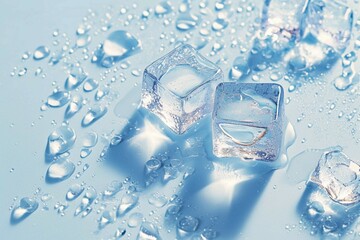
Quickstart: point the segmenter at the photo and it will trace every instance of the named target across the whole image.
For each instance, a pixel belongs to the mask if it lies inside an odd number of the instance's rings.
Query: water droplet
[[[49,60],[49,65],[55,65],[59,63],[61,59],[65,56],[65,52],[62,50],[54,53],[53,53]]]
[[[85,82],[83,86],[83,90],[86,92],[90,92],[94,90],[98,87],[99,84],[98,81],[92,78],[88,78]]]
[[[65,118],[68,119],[75,115],[78,112],[82,109],[83,103],[83,99],[81,95],[76,95],[74,96],[73,96],[71,101],[67,107],[65,111]]]
[[[77,216],[84,211],[85,211],[85,216],[87,216],[91,211],[90,205],[93,203],[97,196],[97,192],[95,188],[91,187],[90,186],[86,192],[85,192],[84,196],[81,201],[80,205],[77,207],[74,213],[74,216]]]
[[[70,73],[65,82],[65,86],[64,86],[66,90],[72,90],[76,88],[86,79],[87,75],[83,70],[83,69],[79,67],[75,67],[74,69],[73,67]]]
[[[226,28],[227,27],[229,23],[227,19],[225,18],[218,18],[213,22],[212,27],[212,29],[215,31],[219,31]]]
[[[72,175],[75,170],[75,165],[66,158],[62,158],[58,159],[50,165],[47,171],[46,176],[46,181],[49,183],[53,183],[63,181],[67,179]]]
[[[138,226],[143,220],[143,214],[139,213],[132,213],[129,217],[128,222],[127,220],[127,224],[130,228],[134,228]]]
[[[340,91],[344,91],[348,89],[352,84],[352,79],[353,78],[349,77],[340,76],[338,77],[334,80],[334,85],[336,89]]]
[[[14,170],[16,169],[12,168],[10,169],[10,173],[14,172]]]
[[[26,197],[25,197],[20,200],[20,205],[14,208],[11,215],[11,224],[16,224],[20,222],[37,210],[39,204],[38,203],[35,199]]]
[[[85,34],[91,29],[91,25],[85,24],[87,25],[83,24],[80,24],[77,29],[76,32],[77,35],[81,35]]]
[[[70,95],[69,92],[65,91],[57,91],[47,97],[47,105],[51,107],[58,108],[56,107],[61,107],[68,103],[70,99]]]
[[[143,222],[140,228],[137,238],[137,240],[160,240],[161,238],[159,234],[158,228],[153,224],[149,222]]]
[[[122,197],[121,201],[118,207],[118,214],[119,216],[123,216],[128,212],[135,207],[138,202],[139,198],[138,196],[134,194],[129,194],[131,195],[126,194],[126,195]]]
[[[97,101],[101,100],[104,96],[108,95],[110,91],[110,87],[107,85],[105,85],[98,89],[95,95],[95,100]]]
[[[149,173],[157,170],[161,168],[162,164],[160,160],[156,159],[150,159],[152,160],[148,160],[145,164],[146,173]]]
[[[141,42],[128,32],[122,30],[118,30],[113,32],[108,36],[103,45],[99,47],[99,49],[94,52],[94,56],[92,61],[98,63],[104,67],[112,67],[115,63],[128,57],[133,55],[141,50]]]
[[[103,198],[109,198],[114,196],[123,188],[123,184],[120,182],[115,180],[110,183],[110,185],[108,185],[106,189],[103,193]]]
[[[33,55],[33,59],[36,60],[41,60],[49,56],[50,52],[50,50],[45,46],[38,46],[40,47],[36,48]]]
[[[19,77],[24,76],[27,72],[27,68],[23,67],[25,68],[19,69],[18,74]]]
[[[35,71],[35,76],[39,76],[43,71],[44,70],[40,67],[38,67]]]
[[[92,150],[93,149],[87,148],[83,148],[82,150],[81,148],[80,155],[81,158],[86,158],[87,157],[91,154]]]
[[[71,185],[66,194],[66,200],[70,201],[74,200],[79,197],[84,190],[84,187],[80,184],[75,184]]]
[[[116,135],[111,139],[110,144],[113,146],[115,146],[119,144],[122,140],[122,136],[120,135]]]
[[[217,232],[213,229],[209,228],[205,228],[205,230],[204,228],[201,234],[201,239],[204,240],[211,240],[216,238],[217,236]]]
[[[88,46],[90,43],[92,39],[91,36],[90,36],[87,34],[83,34],[79,36],[76,41],[76,45],[78,48],[82,48]]]
[[[97,106],[92,107],[87,113],[84,117],[82,121],[82,125],[83,127],[87,127],[91,125],[102,117],[107,113],[107,108],[105,105],[104,107],[102,106],[97,105]]]
[[[177,228],[178,233],[180,237],[185,237],[194,232],[197,230],[199,224],[199,220],[196,218],[192,216],[184,216],[178,221]]]
[[[277,71],[273,71],[270,75],[270,80],[275,81],[279,81],[282,77],[282,76],[281,72]]]
[[[155,13],[157,16],[161,16],[169,13],[172,12],[172,8],[171,4],[167,1],[163,1],[161,2],[157,5],[156,5],[155,9]]]
[[[105,210],[99,219],[98,222],[98,228],[101,229],[105,227],[107,225],[114,222],[116,220],[116,216],[114,212],[106,210],[106,212]]]
[[[48,138],[47,150],[47,154],[48,153],[52,155],[58,155],[66,152],[71,149],[74,144],[76,139],[76,135],[73,129],[69,127],[65,126],[61,126],[50,134]]]
[[[22,60],[26,60],[29,59],[29,58],[31,54],[30,52],[25,52],[24,54],[23,52],[22,59]]]
[[[152,193],[148,200],[149,203],[154,206],[158,208],[161,208],[166,205],[168,201],[166,197],[164,195],[160,195],[156,193],[153,194]]]
[[[83,138],[83,146],[87,148],[89,148],[94,147],[97,143],[98,139],[98,135],[94,132],[88,132],[90,133],[86,133]]]
[[[187,12],[188,13],[184,13],[180,15],[179,15],[176,21],[176,28],[181,31],[185,31],[189,30],[193,28],[197,25],[199,21],[199,17],[197,17],[197,16]]]
[[[247,59],[244,57],[238,57],[234,60],[233,65],[229,73],[229,78],[233,80],[238,80],[243,78],[247,76],[250,72],[250,67],[249,67]]]
[[[116,240],[117,240],[123,237],[126,233],[126,229],[122,228],[118,228],[115,233],[114,236]]]

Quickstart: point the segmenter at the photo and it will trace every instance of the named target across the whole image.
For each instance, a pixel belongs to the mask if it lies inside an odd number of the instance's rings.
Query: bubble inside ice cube
[[[359,179],[360,175],[360,165],[359,161],[355,162],[339,150],[334,150],[329,152],[325,152],[320,159],[318,164],[310,179],[310,180],[326,190],[332,200],[339,203],[347,205],[356,203],[360,201],[360,183]]]
[[[232,83],[228,82],[219,84],[216,90],[213,117],[213,148],[214,154],[218,157],[236,157],[247,160],[275,161],[278,157],[281,147],[282,141],[283,97],[283,90],[280,85],[264,83],[260,84],[246,83]]]
[[[189,45],[182,45],[177,48],[153,63],[145,69],[144,73],[142,91],[142,101],[141,105],[155,114],[176,133],[181,134],[185,132],[191,125],[203,117],[211,111],[213,104],[213,93],[216,82],[223,78],[223,73],[217,66],[202,56],[193,48]]]

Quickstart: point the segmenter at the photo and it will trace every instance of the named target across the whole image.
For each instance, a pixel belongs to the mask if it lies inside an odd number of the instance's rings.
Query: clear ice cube
[[[262,31],[265,37],[271,39],[272,43],[276,44],[281,48],[286,47],[294,41],[299,39],[301,34],[300,34],[302,18],[308,4],[309,0],[266,0],[263,7],[262,18]]]
[[[335,0],[311,0],[309,4],[305,14],[304,22],[302,25],[302,31],[304,35],[310,34],[314,35],[317,40],[322,43],[327,45],[333,48],[338,52],[342,53],[347,46],[349,42],[351,36],[353,21],[353,11],[348,7],[342,3]]]
[[[216,89],[212,124],[213,132],[213,152],[218,157],[237,157],[246,160],[250,160],[273,161],[277,160],[281,149],[282,141],[284,107],[283,106],[283,89],[279,84],[265,83],[258,84],[250,83],[235,83],[227,82],[219,84]]]
[[[315,170],[311,175],[310,180],[326,190],[332,200],[341,204],[347,205],[356,203],[360,201],[360,184],[359,180],[360,174],[360,162],[358,161],[356,162],[345,155],[342,151],[338,150],[334,150],[325,152],[321,157]]]
[[[141,105],[155,114],[168,126],[175,132],[179,134],[183,133],[194,123],[207,114],[211,112],[213,104],[213,94],[217,81],[222,80],[223,76],[221,69],[198,53],[196,50],[189,45],[183,44],[161,58],[157,60],[146,68],[144,72],[142,91],[142,101]]]

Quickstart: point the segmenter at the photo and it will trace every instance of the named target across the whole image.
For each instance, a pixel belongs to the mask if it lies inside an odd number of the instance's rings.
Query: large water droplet
[[[166,197],[164,195],[160,195],[155,193],[153,195],[152,193],[148,200],[149,203],[154,206],[158,208],[160,208],[166,205],[168,201]]]
[[[66,90],[72,90],[76,88],[86,79],[87,75],[83,70],[82,68],[76,67],[71,70],[71,71],[65,82],[65,86],[64,86]]]
[[[128,57],[133,55],[141,50],[141,42],[128,32],[121,30],[113,32],[108,36],[103,45],[98,48],[94,53],[92,60],[92,62],[95,62],[104,67],[111,67],[117,62]]]
[[[126,194],[126,195],[122,197],[121,201],[118,207],[118,211],[117,212],[119,216],[123,216],[128,212],[135,207],[138,202],[139,198],[137,195],[133,194]]]
[[[244,57],[238,57],[234,60],[233,65],[229,73],[229,78],[233,80],[239,80],[247,76],[250,72],[250,67],[249,67],[247,59]]]
[[[66,180],[67,179],[72,175],[75,170],[75,165],[67,159],[65,158],[60,158],[51,164],[48,169],[46,175],[46,182],[50,183],[54,183]]]
[[[33,59],[36,60],[41,60],[49,56],[50,52],[50,50],[45,46],[38,46],[40,47],[36,48],[33,55]]]
[[[103,193],[103,198],[109,198],[114,196],[123,188],[123,184],[120,182],[115,180],[110,183],[110,185],[108,185],[106,189]]]
[[[157,5],[156,5],[155,9],[155,13],[157,16],[161,16],[169,13],[172,12],[172,8],[171,4],[167,1],[163,1],[161,2]]]
[[[90,133],[86,133],[83,138],[83,146],[87,148],[89,148],[93,147],[97,144],[98,138],[98,137],[97,133],[93,132],[88,132]]]
[[[85,92],[90,92],[94,90],[98,87],[99,84],[98,81],[92,78],[89,78],[84,82],[83,89]]]
[[[75,115],[76,113],[80,111],[83,105],[83,99],[81,95],[76,95],[74,96],[73,96],[71,101],[67,107],[65,113],[65,118],[68,119]]]
[[[177,225],[177,231],[180,237],[185,237],[194,232],[197,230],[199,224],[199,220],[196,218],[192,216],[183,216],[179,221]]]
[[[105,105],[104,107],[102,106],[97,105],[97,106],[92,107],[87,113],[84,117],[82,121],[82,125],[83,127],[87,127],[91,125],[102,117],[107,113],[107,108]]]
[[[98,222],[98,228],[101,229],[102,229],[107,225],[114,222],[116,220],[116,216],[114,212],[106,210],[106,212],[105,210],[99,219]]]
[[[127,222],[128,226],[131,228],[137,227],[143,220],[143,214],[139,213],[135,212],[137,213],[132,213],[129,217],[129,218]]]
[[[141,225],[137,238],[137,240],[160,240],[161,238],[159,234],[158,228],[153,224],[149,222],[145,222]]]
[[[76,135],[73,129],[69,127],[65,126],[61,126],[50,134],[48,138],[47,153],[51,154],[52,155],[58,155],[66,152],[70,149],[71,149],[74,144],[76,139]]]
[[[97,192],[95,188],[91,187],[89,187],[89,188],[85,193],[84,197],[82,199],[80,204],[76,209],[74,213],[74,216],[76,216],[83,212],[83,211],[88,212],[87,211],[91,211],[90,208],[91,210],[90,206],[96,198],[97,196]],[[89,212],[88,213],[84,216],[88,215]],[[90,210],[87,210],[88,209]]]
[[[66,200],[70,201],[74,200],[79,197],[84,190],[84,187],[80,184],[75,184],[71,185],[66,194]]]
[[[11,219],[10,220],[11,224],[16,224],[20,222],[37,210],[39,204],[38,203],[35,199],[26,197],[25,197],[20,200],[20,205],[14,208],[11,215]]]
[[[69,92],[65,91],[57,91],[50,95],[47,100],[47,105],[51,107],[61,107],[68,103],[70,99],[70,95]]]
[[[176,21],[176,27],[178,30],[185,31],[189,30],[193,28],[197,25],[199,21],[199,17],[196,16],[192,14],[187,12],[180,15],[179,16]]]

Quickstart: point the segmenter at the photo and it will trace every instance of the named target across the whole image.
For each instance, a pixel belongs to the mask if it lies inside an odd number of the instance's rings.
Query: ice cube
[[[308,4],[309,0],[265,0],[262,13],[262,31],[264,35],[263,37],[270,39],[272,43],[275,43],[280,49],[285,48],[292,44],[295,40],[299,40],[300,36],[301,24],[302,18]]]
[[[302,25],[302,31],[304,35],[311,34],[315,36],[319,42],[323,43],[333,48],[340,53],[344,51],[348,44],[351,36],[353,21],[353,11],[348,7],[342,3],[335,0],[311,0],[309,4],[305,14],[304,22]]]
[[[213,132],[213,152],[218,157],[238,157],[244,160],[274,161],[278,159],[282,143],[283,121],[284,108],[283,105],[283,89],[279,84],[265,83],[258,84],[252,83],[239,83],[228,82],[219,84],[216,89],[212,124]]]
[[[339,150],[334,150],[323,153],[315,170],[310,178],[310,180],[326,190],[332,200],[341,204],[347,205],[356,203],[360,201],[360,184],[359,180],[360,174],[360,162],[352,160],[341,151]]]
[[[142,91],[142,101],[141,105],[155,114],[168,126],[175,132],[179,134],[183,133],[194,123],[212,111],[213,103],[213,93],[218,80],[223,80],[223,74],[220,68],[205,58],[189,45],[183,44],[161,58],[157,60],[146,68],[144,72]]]

